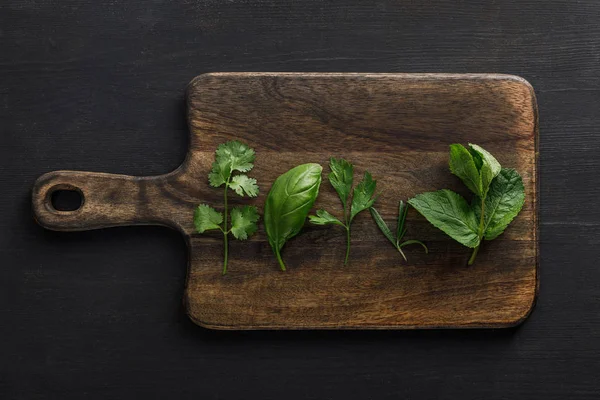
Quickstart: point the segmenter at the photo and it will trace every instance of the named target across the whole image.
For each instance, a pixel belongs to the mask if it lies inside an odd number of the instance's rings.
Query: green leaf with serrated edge
[[[481,178],[482,190],[482,195],[485,197],[488,191],[490,185],[494,178],[500,173],[501,167],[500,163],[488,151],[477,145],[469,143],[469,151],[473,157]]]
[[[374,196],[376,188],[376,182],[368,171],[366,171],[363,178],[355,188],[353,192],[350,216],[349,221],[352,221],[356,215],[362,211],[372,207],[376,199]]]
[[[256,206],[244,206],[242,207],[236,207],[231,210],[231,232],[236,239],[242,240],[246,239],[257,231],[257,222],[259,219],[259,215]]]
[[[376,224],[384,235],[395,247],[397,246],[396,239],[387,225],[379,213],[375,208],[371,207],[370,206],[369,210]]]
[[[216,160],[220,162],[223,161],[229,163],[231,171],[248,172],[253,168],[253,163],[255,159],[255,154],[254,150],[244,143],[236,140],[232,141],[229,141],[218,146],[216,153]]]
[[[209,175],[209,181],[210,185],[214,187],[218,187],[226,183],[226,181],[230,178],[231,174],[231,169],[230,164],[225,160],[217,160],[212,163],[212,169]]]
[[[278,177],[273,184],[266,198],[264,212],[264,219],[265,229],[271,246],[279,262],[281,269],[285,271],[285,265],[282,260],[280,251],[287,241],[298,234],[303,227],[308,214],[313,206],[318,194],[321,181],[322,166],[318,164],[310,163],[297,166]]]
[[[211,207],[205,204],[200,204],[196,209],[194,213],[194,225],[198,233],[202,233],[206,231],[206,230],[221,229],[220,225],[223,221],[223,215]]]
[[[331,171],[328,177],[331,184],[333,186],[341,200],[344,210],[346,210],[347,202],[351,192],[353,181],[353,165],[344,159],[340,159],[330,158],[330,167]]]
[[[257,197],[259,190],[256,179],[249,177],[243,174],[233,177],[228,187],[235,191],[238,195],[242,196],[246,195],[250,197]]]
[[[341,221],[331,214],[324,210],[318,210],[315,215],[310,215],[309,218],[310,222],[316,225],[336,224],[341,226],[345,226]]]
[[[521,210],[525,200],[525,193],[522,178],[516,170],[507,168],[502,168],[500,173],[492,182],[485,200],[484,219],[484,236],[486,240],[490,240],[494,239],[501,234]],[[479,219],[481,214],[481,202],[480,198],[475,198],[472,204],[477,219]]]
[[[408,201],[409,203],[431,223],[438,228],[460,243],[468,247],[473,248],[477,246],[480,242],[477,232],[478,230],[478,222],[474,212],[470,206],[464,198],[458,194],[449,190],[444,189],[434,192],[427,192],[416,196]]]
[[[472,154],[461,144],[452,144],[450,147],[450,169],[452,173],[460,178],[471,191],[477,195],[482,195],[482,186],[481,177]]]

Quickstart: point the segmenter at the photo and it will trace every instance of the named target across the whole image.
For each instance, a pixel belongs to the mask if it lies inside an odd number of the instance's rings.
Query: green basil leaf
[[[299,233],[304,225],[307,216],[317,197],[320,185],[322,168],[320,164],[310,163],[297,166],[278,177],[273,184],[265,201],[264,218],[265,227],[269,242],[283,270],[285,270],[285,265],[281,258],[280,252],[284,244]]]

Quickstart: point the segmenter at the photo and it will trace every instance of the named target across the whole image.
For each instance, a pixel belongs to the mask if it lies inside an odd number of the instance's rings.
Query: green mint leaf
[[[330,158],[330,167],[331,171],[328,177],[331,184],[333,186],[341,200],[344,210],[346,209],[346,205],[351,192],[353,181],[353,165],[344,159],[340,159]]]
[[[239,195],[242,196],[246,195],[250,197],[257,197],[259,190],[256,179],[249,177],[243,174],[233,177],[229,186],[233,190]]]
[[[235,140],[233,141],[229,141],[223,144],[219,145],[216,151],[216,160],[220,163],[227,163],[230,167],[230,171],[249,172],[253,167],[253,163],[255,159],[255,154],[254,150],[244,143]]]
[[[358,213],[371,207],[377,199],[374,196],[376,188],[376,182],[368,171],[366,171],[362,180],[354,189],[352,199],[351,212],[349,221],[352,221]]]
[[[488,151],[477,145],[469,143],[469,151],[473,157],[481,178],[482,192],[483,197],[485,197],[488,191],[490,185],[494,178],[500,173],[501,167],[500,163]]]
[[[200,204],[196,209],[194,213],[194,224],[196,229],[198,233],[202,233],[206,231],[206,230],[221,229],[220,225],[223,221],[223,217],[222,213],[218,212],[211,207],[205,204]]]
[[[478,234],[478,222],[474,212],[465,199],[458,194],[449,190],[444,189],[434,192],[427,192],[416,196],[408,201],[409,203],[431,223],[436,227],[441,230],[460,243],[468,247],[473,248],[480,244],[480,240]]]
[[[484,219],[484,236],[486,240],[490,240],[494,239],[501,234],[521,210],[525,200],[525,193],[522,179],[518,172],[513,169],[506,168],[502,168],[498,176],[492,182],[485,200]],[[477,218],[479,219],[481,214],[481,201],[479,197],[473,200],[473,206]]]
[[[384,235],[395,247],[397,246],[396,239],[387,225],[379,213],[375,208],[371,207],[370,206],[369,210],[376,224]]]
[[[236,207],[231,210],[231,232],[236,239],[243,240],[254,234],[257,230],[257,222],[259,219],[259,215],[256,206],[244,206],[242,207]]]
[[[310,222],[316,225],[336,224],[341,226],[345,226],[341,221],[331,214],[324,210],[318,210],[315,215],[310,215],[309,218]]]
[[[483,194],[481,177],[473,156],[462,144],[452,144],[450,147],[450,169],[453,174],[459,177],[472,192],[479,196]]]

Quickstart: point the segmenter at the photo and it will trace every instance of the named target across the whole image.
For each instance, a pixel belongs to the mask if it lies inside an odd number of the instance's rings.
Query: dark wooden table
[[[597,0],[425,1],[241,1],[127,2],[6,0],[0,6],[0,353],[0,399],[60,398],[285,399],[590,399],[600,397],[600,207],[596,206],[600,183],[600,4]],[[518,329],[489,331],[341,332],[211,332],[195,326],[185,317],[181,304],[186,263],[186,248],[178,233],[159,227],[122,228],[79,233],[55,233],[43,230],[31,220],[30,189],[36,177],[53,169],[72,169],[141,175],[165,173],[178,166],[188,148],[183,99],[184,87],[194,76],[207,71],[490,72],[517,74],[529,80],[536,90],[540,110],[541,166],[541,287],[537,307],[527,322]]]

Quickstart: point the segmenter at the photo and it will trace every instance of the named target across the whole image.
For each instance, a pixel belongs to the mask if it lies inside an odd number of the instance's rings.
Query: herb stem
[[[350,224],[346,225],[347,241],[347,247],[344,265],[348,265],[347,264],[349,258],[350,250],[351,239],[350,228]]]
[[[278,249],[275,250],[276,257],[279,263],[280,267],[282,271],[286,271],[286,268],[284,263],[282,259],[280,254],[280,250]]]
[[[230,179],[228,178],[225,184],[224,193],[224,227],[223,231],[224,235],[224,261],[222,275],[224,275],[227,273],[228,257],[228,233],[227,229],[228,225],[228,200],[227,191],[229,184]]]
[[[483,238],[484,224],[485,199],[486,198],[482,198],[481,203],[481,210],[480,223],[479,228],[478,235],[480,242],[474,249],[472,254],[468,262],[469,266],[473,264],[475,260],[477,254],[481,245],[481,239]]]

